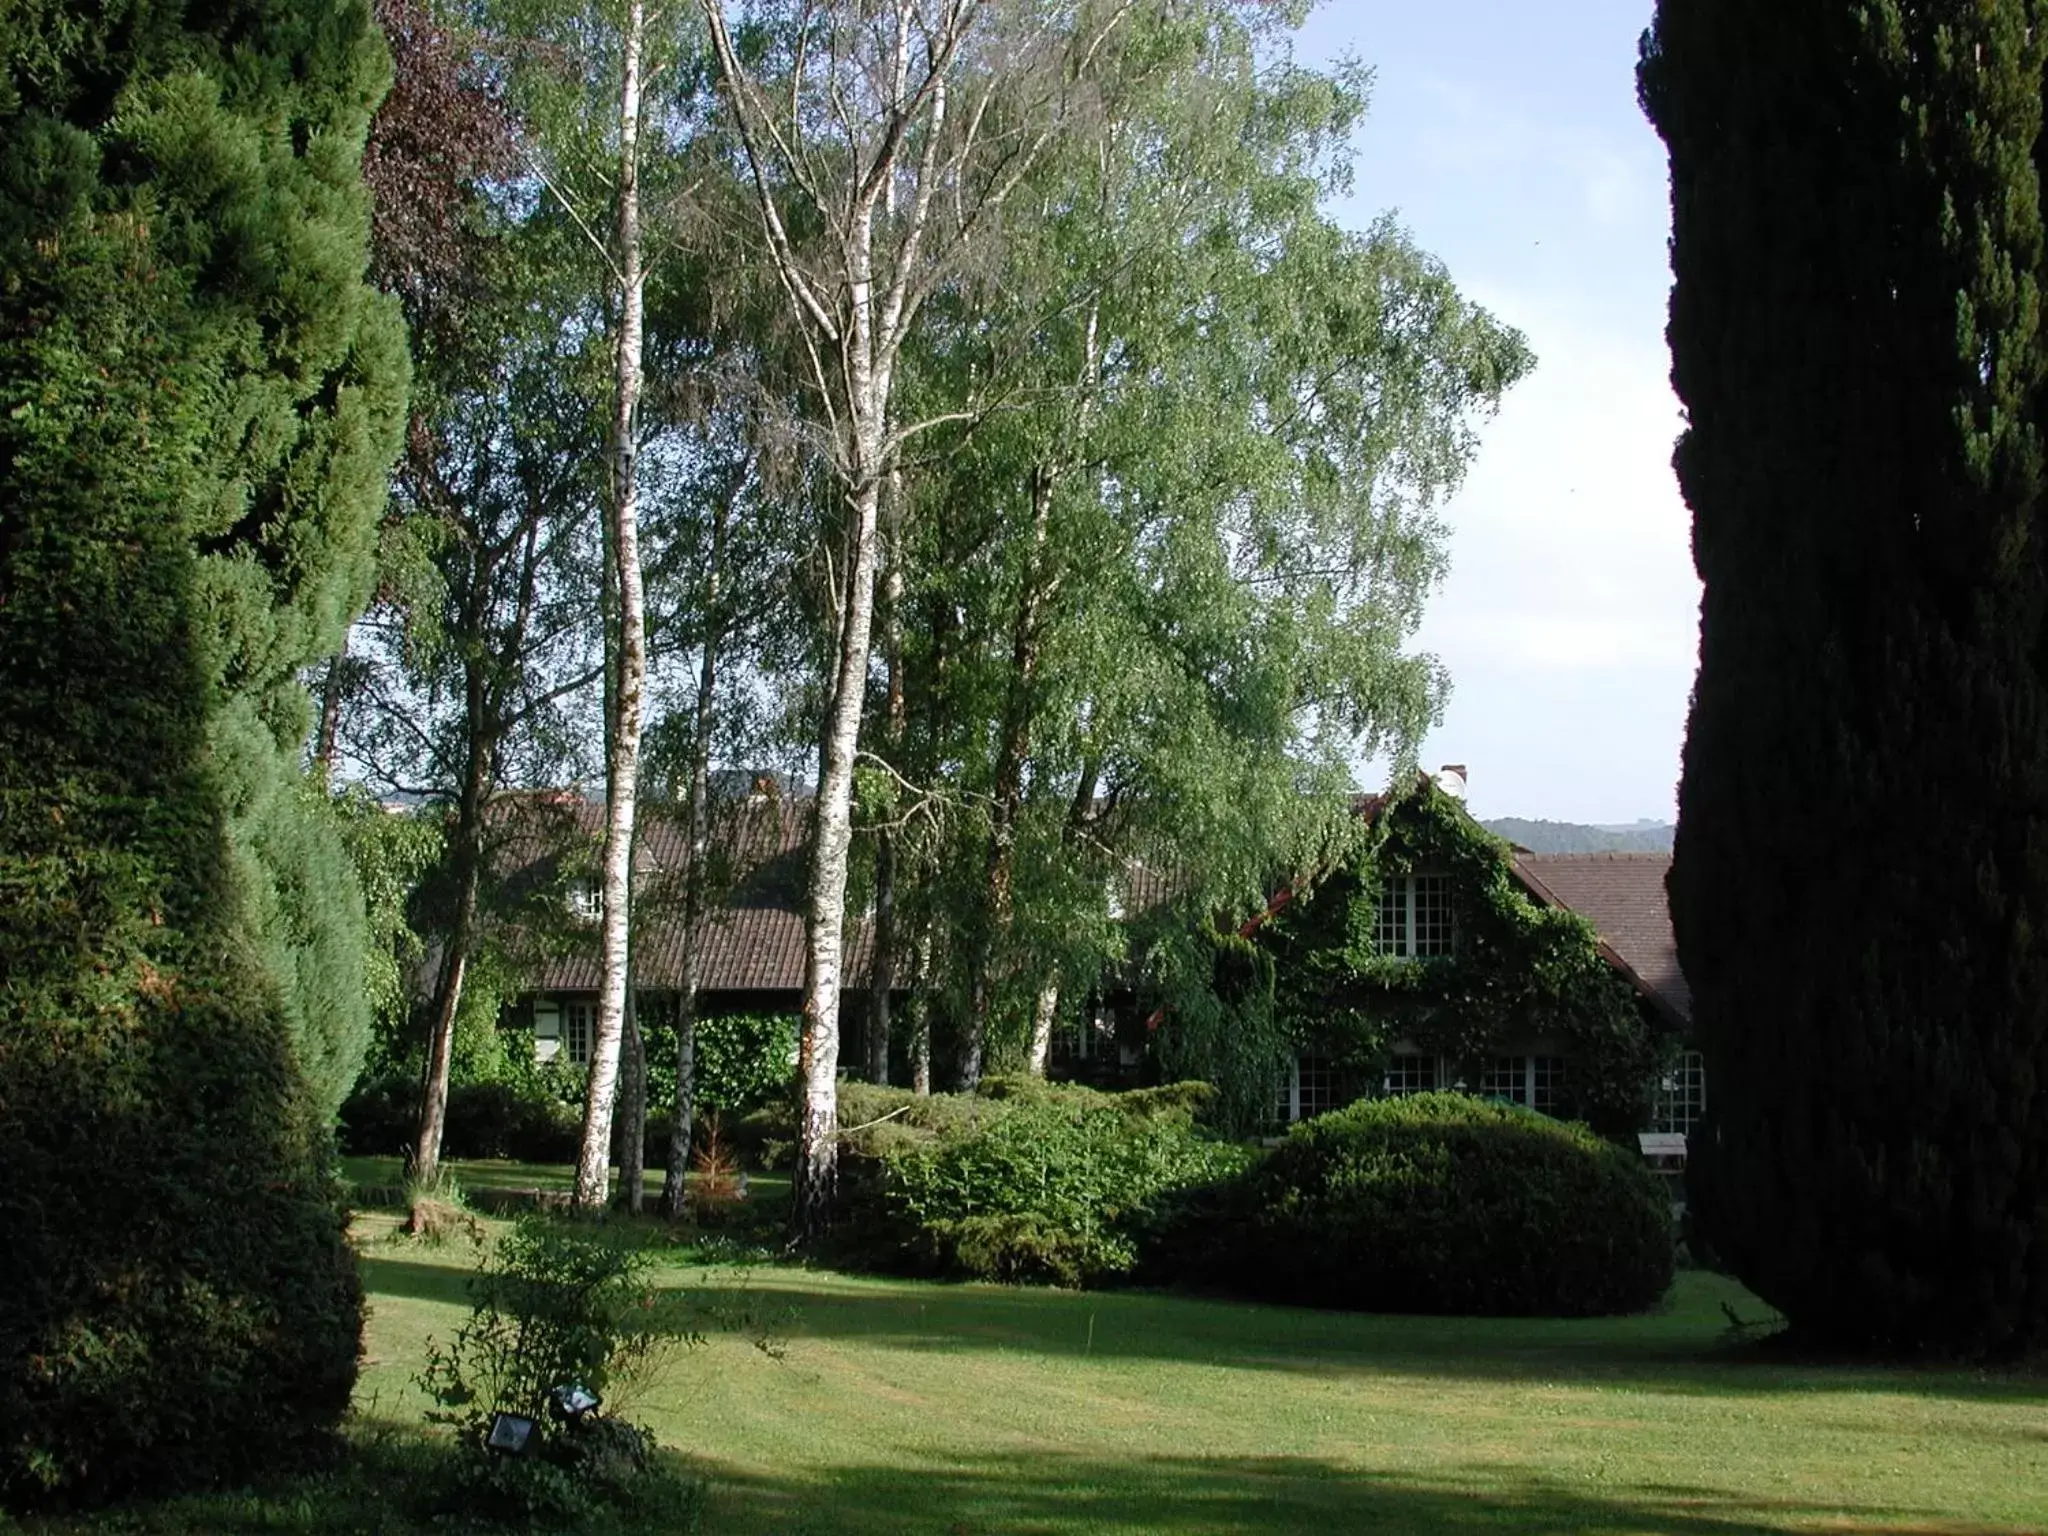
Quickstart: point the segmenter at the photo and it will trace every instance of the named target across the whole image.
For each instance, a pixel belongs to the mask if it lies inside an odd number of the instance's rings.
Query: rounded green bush
[[[1233,1264],[1239,1285],[1269,1299],[1358,1310],[1469,1315],[1591,1316],[1639,1311],[1655,1303],[1672,1283],[1674,1240],[1668,1200],[1639,1158],[1585,1129],[1513,1106],[1450,1093],[1365,1101],[1298,1125],[1243,1184],[1243,1219]]]
[[[1196,1126],[1196,1113],[1214,1093],[1203,1084],[1113,1094],[1032,1079],[991,1078],[973,1095],[934,1095],[916,1100],[890,1090],[866,1089],[841,1114],[863,1113],[864,1132],[849,1138],[849,1183],[858,1188],[864,1159],[879,1171],[879,1185],[865,1218],[876,1242],[897,1263],[928,1272],[997,1280],[1083,1285],[1127,1275],[1136,1269],[1157,1208],[1184,1188],[1221,1180],[1241,1166],[1241,1149],[1209,1139]],[[871,1111],[893,1099],[897,1118],[867,1127]]]

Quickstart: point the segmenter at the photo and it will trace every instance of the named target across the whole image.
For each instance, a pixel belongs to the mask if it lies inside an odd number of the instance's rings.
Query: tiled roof
[[[704,992],[798,992],[804,985],[806,950],[803,915],[809,802],[769,796],[726,803],[713,835],[714,877],[724,890],[723,900],[700,919],[695,932],[697,985]],[[680,982],[684,932],[679,909],[690,857],[688,830],[673,806],[642,803],[636,850],[637,905],[634,968],[639,986],[655,990],[675,988]],[[600,987],[595,926],[587,949],[546,962],[532,982],[535,991],[590,992]],[[844,985],[857,988],[864,984],[871,957],[871,932],[865,919],[848,915]],[[580,801],[573,812],[580,832],[594,841],[603,835],[603,806]]]
[[[1592,923],[1610,957],[1675,1023],[1688,1024],[1691,1016],[1689,988],[1679,967],[1665,887],[1671,856],[1660,853],[1536,854],[1518,851],[1515,856],[1515,871],[1538,899],[1573,910]]]

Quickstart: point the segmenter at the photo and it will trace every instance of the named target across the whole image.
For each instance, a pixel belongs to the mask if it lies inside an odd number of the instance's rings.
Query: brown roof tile
[[[1515,871],[1538,899],[1571,909],[1590,921],[1613,959],[1675,1023],[1690,1023],[1690,994],[1678,960],[1664,883],[1672,857],[1661,853],[1536,854],[1518,851],[1515,856]]]
[[[806,960],[804,908],[809,801],[770,797],[730,803],[713,833],[713,846],[723,865],[717,876],[725,889],[722,902],[701,918],[695,930],[697,983],[704,992],[797,992],[803,988]],[[639,986],[656,990],[675,988],[680,981],[684,934],[679,908],[690,857],[688,830],[672,806],[643,804],[635,860],[639,890],[634,967]],[[548,992],[596,992],[600,982],[595,928],[587,949],[548,961],[533,979],[533,990]],[[846,985],[857,988],[864,983],[871,958],[870,923],[850,914],[846,934]],[[603,806],[584,801],[575,813],[581,832],[592,839],[601,838]]]

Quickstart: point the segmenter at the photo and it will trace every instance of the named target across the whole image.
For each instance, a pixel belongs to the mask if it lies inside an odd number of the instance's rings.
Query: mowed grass
[[[463,1188],[483,1190],[537,1190],[552,1193],[567,1193],[574,1188],[575,1170],[571,1165],[531,1163],[499,1159],[453,1159],[444,1161],[441,1168]],[[342,1157],[342,1177],[359,1188],[397,1188],[404,1180],[404,1160],[395,1156]],[[661,1168],[648,1168],[644,1185],[650,1198],[660,1195],[666,1176]],[[616,1185],[617,1169],[614,1165],[611,1174]]]
[[[1641,1318],[1571,1322],[1362,1317],[1135,1293],[1080,1293],[892,1281],[794,1269],[704,1270],[670,1264],[659,1277],[712,1309],[761,1319],[779,1342],[766,1352],[744,1331],[714,1331],[630,1411],[688,1454],[712,1485],[706,1530],[715,1533],[1227,1533],[1508,1531],[1550,1533],[1813,1531],[2003,1532],[2048,1530],[2048,1382],[2037,1376],[1786,1364],[1726,1345],[1723,1303],[1761,1310],[1728,1281],[1686,1273],[1663,1312]],[[369,1216],[358,1227],[372,1309],[360,1403],[375,1418],[412,1417],[421,1405],[410,1382],[429,1334],[447,1334],[463,1316],[465,1251],[393,1241],[391,1219]]]

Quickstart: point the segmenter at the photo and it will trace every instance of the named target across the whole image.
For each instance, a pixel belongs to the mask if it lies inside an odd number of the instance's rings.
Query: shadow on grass
[[[1800,1363],[1726,1341],[1719,1301],[1733,1289],[1710,1276],[1684,1275],[1664,1311],[1636,1317],[1573,1320],[1452,1318],[1349,1314],[1142,1292],[1077,1293],[1031,1288],[826,1278],[810,1272],[763,1266],[740,1285],[678,1287],[693,1303],[725,1306],[750,1298],[778,1318],[775,1332],[791,1341],[839,1341],[886,1349],[970,1356],[978,1352],[1039,1355],[1050,1361],[1146,1361],[1307,1375],[1391,1374],[1441,1381],[1590,1384],[1660,1392],[1719,1396],[1840,1391],[1891,1392],[1961,1401],[2048,1401],[2048,1377],[1969,1370]],[[372,1294],[465,1306],[467,1270],[453,1257],[436,1263],[370,1250],[360,1260],[365,1286]]]
[[[724,1533],[785,1533],[795,1536],[876,1536],[1002,1532],[1048,1536],[1154,1531],[1178,1536],[1258,1536],[1262,1533],[1515,1531],[1530,1536],[1618,1536],[1648,1532],[1711,1536],[1832,1526],[1846,1516],[1858,1531],[1989,1533],[2019,1529],[1946,1521],[1935,1511],[1861,1506],[1852,1512],[1813,1503],[1733,1497],[1722,1491],[1668,1487],[1589,1489],[1479,1468],[1467,1479],[1372,1474],[1305,1457],[1111,1459],[1022,1453],[938,1464],[835,1469],[814,1481],[790,1481],[714,1467],[709,1527]]]
[[[469,1281],[473,1272],[467,1265],[439,1265],[366,1253],[358,1256],[358,1266],[364,1287],[373,1301],[378,1296],[403,1298],[466,1308],[470,1301]]]
[[[869,1281],[856,1288],[785,1270],[758,1277],[793,1317],[784,1331],[792,1339],[845,1340],[885,1349],[966,1354],[981,1351],[1040,1354],[1052,1359],[1163,1361],[1237,1369],[1331,1376],[1359,1373],[1408,1375],[1439,1380],[1594,1384],[1707,1395],[1773,1394],[1788,1391],[1887,1391],[1961,1401],[2048,1401],[2048,1377],[1972,1370],[1802,1363],[1728,1341],[1718,1301],[1733,1288],[1708,1276],[1685,1276],[1664,1311],[1635,1317],[1591,1319],[1504,1319],[1350,1314],[1146,1292],[1077,1293],[1032,1288]]]

